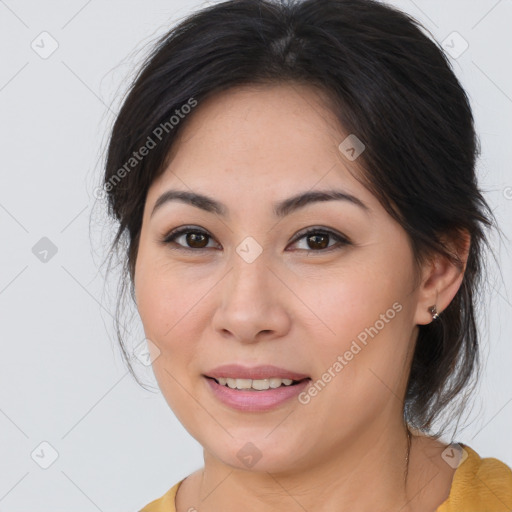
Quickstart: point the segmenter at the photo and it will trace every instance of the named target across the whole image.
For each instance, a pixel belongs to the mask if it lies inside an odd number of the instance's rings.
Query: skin
[[[320,92],[305,85],[242,86],[219,94],[199,104],[188,119],[170,155],[167,168],[148,190],[135,271],[136,301],[152,356],[155,376],[166,401],[186,429],[204,447],[204,467],[185,479],[176,497],[177,511],[276,511],[434,511],[448,496],[454,472],[440,457],[446,444],[418,434],[413,437],[407,482],[404,477],[407,439],[402,417],[403,399],[418,326],[433,321],[428,307],[436,303],[439,312],[445,309],[461,285],[462,273],[438,255],[416,270],[410,243],[403,228],[390,217],[377,200],[354,176],[358,169],[337,148],[347,135],[324,104]],[[234,411],[216,400],[202,374],[223,363],[272,364],[309,375],[316,382],[366,327],[372,326],[396,302],[401,309],[306,406],[294,399],[270,412]],[[272,212],[273,203],[301,192],[334,188],[345,190],[367,204],[368,212],[346,201],[315,202],[277,221]],[[225,204],[231,215],[224,217],[177,201],[166,203],[151,216],[157,197],[170,188],[206,194]],[[330,236],[317,245],[306,237],[296,240],[296,234],[308,228],[327,228],[350,239],[349,245],[340,245]],[[183,235],[167,245],[160,241],[172,230],[188,224],[209,234],[195,245]],[[263,248],[261,254],[250,264],[238,255],[235,248],[249,235]],[[262,458],[249,469],[236,455],[248,441],[257,447]],[[180,246],[208,248],[179,250]]]

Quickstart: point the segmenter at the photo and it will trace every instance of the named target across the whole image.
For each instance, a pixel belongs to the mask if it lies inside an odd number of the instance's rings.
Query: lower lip
[[[277,407],[301,393],[310,384],[310,379],[302,381],[295,385],[285,386],[283,385],[277,388],[260,391],[237,390],[217,383],[214,379],[205,377],[210,388],[218,399],[223,403],[235,409],[243,411],[267,411]]]

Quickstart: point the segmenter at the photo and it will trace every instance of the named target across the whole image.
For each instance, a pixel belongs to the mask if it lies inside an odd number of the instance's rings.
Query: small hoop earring
[[[432,316],[432,319],[435,320],[440,317],[437,311],[436,305],[434,305],[428,308],[428,309]]]

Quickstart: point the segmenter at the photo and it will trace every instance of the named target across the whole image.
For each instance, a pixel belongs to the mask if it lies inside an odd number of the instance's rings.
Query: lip
[[[219,366],[209,371],[204,374],[205,377],[220,378],[247,379],[255,380],[275,378],[288,379],[299,381],[310,377],[309,376],[271,365],[263,365],[252,367],[247,367],[236,364],[228,364]]]
[[[259,412],[268,411],[276,408],[300,394],[312,382],[309,378],[294,385],[286,386],[282,386],[278,388],[259,391],[239,390],[230,388],[217,383],[214,379],[204,376],[205,381],[215,397],[222,403],[233,409],[245,412]]]

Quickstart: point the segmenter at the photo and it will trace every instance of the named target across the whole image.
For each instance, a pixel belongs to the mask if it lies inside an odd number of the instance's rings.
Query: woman
[[[444,443],[432,428],[445,412],[461,411],[478,364],[478,336],[475,323],[475,298],[480,284],[485,232],[495,222],[475,180],[477,144],[469,102],[440,48],[407,15],[373,0],[312,0],[289,2],[239,0],[225,2],[194,14],[163,37],[134,82],[115,123],[109,143],[104,182],[111,213],[120,224],[113,246],[126,250],[126,271],[147,339],[154,373],[167,403],[191,435],[204,447],[204,467],[172,486],[165,495],[142,508],[143,512],[244,510],[265,511],[512,511],[512,471],[500,460],[480,457],[469,445]]]

